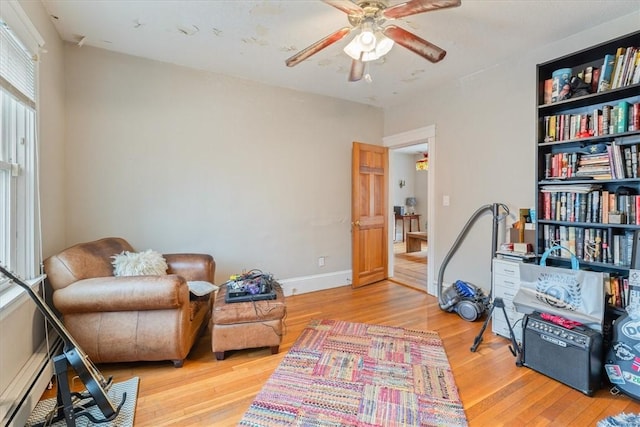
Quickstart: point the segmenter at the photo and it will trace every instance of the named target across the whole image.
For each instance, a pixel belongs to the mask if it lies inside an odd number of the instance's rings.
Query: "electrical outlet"
[[[319,267],[323,267],[325,264],[325,258],[326,257],[322,256],[318,258],[318,265]]]

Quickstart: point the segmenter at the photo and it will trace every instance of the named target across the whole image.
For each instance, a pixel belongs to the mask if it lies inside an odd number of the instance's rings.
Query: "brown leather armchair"
[[[75,245],[45,260],[45,272],[53,290],[53,304],[62,315],[64,325],[84,352],[96,363],[171,360],[175,367],[180,367],[203,328],[207,326],[211,311],[211,297],[190,297],[187,281],[205,281],[214,283],[215,261],[209,254],[163,254],[169,268],[166,275],[114,277],[111,257],[124,251],[135,251],[126,240],[119,238],[105,238],[100,240]]]

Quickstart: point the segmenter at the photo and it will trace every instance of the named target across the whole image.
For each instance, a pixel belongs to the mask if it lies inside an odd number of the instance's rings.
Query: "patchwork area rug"
[[[113,405],[117,407],[120,405],[123,395],[126,391],[126,400],[116,418],[109,422],[105,422],[97,424],[93,423],[85,416],[76,417],[76,426],[130,427],[133,426],[137,398],[139,379],[137,376],[127,381],[113,384],[107,393]],[[28,427],[46,422],[46,426],[66,427],[67,425],[64,419],[58,421],[52,424],[48,421],[51,414],[55,415],[56,397],[38,402],[34,410],[27,421],[26,427]],[[104,416],[98,406],[93,405],[88,412],[97,419],[103,419]],[[74,405],[74,408],[86,403],[89,400],[83,400]]]
[[[442,342],[437,333],[377,325],[330,320],[314,320],[306,328],[257,396],[239,423],[244,426],[285,426],[290,425],[325,426],[467,426],[466,418]]]

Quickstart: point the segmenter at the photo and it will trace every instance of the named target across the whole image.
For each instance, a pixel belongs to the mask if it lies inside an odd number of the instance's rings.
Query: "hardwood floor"
[[[211,351],[209,333],[200,338],[182,368],[175,369],[170,362],[117,364],[103,364],[98,367],[105,376],[112,375],[117,383],[135,376],[140,377],[135,426],[231,426],[236,424],[255,396],[309,321],[315,318],[337,319],[437,331],[443,340],[470,426],[593,426],[602,418],[624,412],[640,412],[640,404],[623,395],[613,396],[606,387],[592,398],[525,367],[517,367],[508,347],[508,341],[487,331],[475,354],[469,350],[483,322],[466,322],[455,314],[440,311],[435,298],[417,290],[388,281],[384,281],[357,289],[348,286],[287,297],[286,331],[279,354],[271,355],[268,348],[229,352],[225,360],[217,361]],[[56,394],[51,390],[46,397]]]
[[[406,242],[394,242],[394,264],[393,281],[422,290],[427,290],[427,242],[421,242],[422,251],[406,253]]]

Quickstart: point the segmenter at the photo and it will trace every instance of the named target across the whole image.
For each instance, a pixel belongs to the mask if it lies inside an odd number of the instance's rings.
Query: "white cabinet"
[[[522,343],[522,319],[524,315],[518,312],[513,304],[513,299],[520,286],[520,262],[500,259],[493,259],[492,290],[492,298],[502,298],[508,318],[515,335],[517,342]],[[510,339],[510,335],[507,323],[501,308],[495,306],[492,316],[492,331],[496,334]]]

